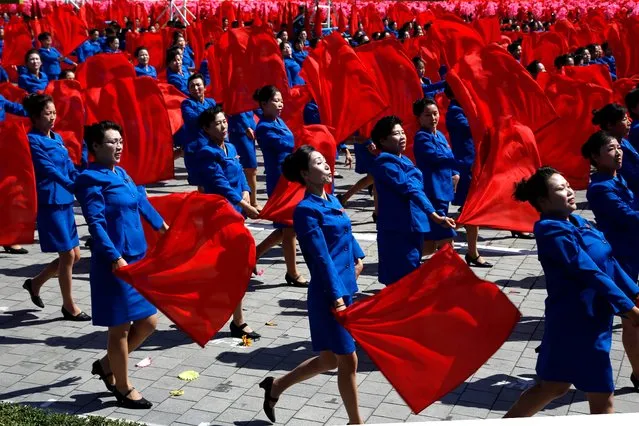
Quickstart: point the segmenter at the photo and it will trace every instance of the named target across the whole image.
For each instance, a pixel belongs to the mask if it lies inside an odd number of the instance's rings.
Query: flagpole
[[[190,25],[189,20],[189,16],[192,20],[196,20],[196,16],[188,9],[188,0],[182,0],[182,4],[178,6],[174,0],[168,0],[167,6],[157,18],[158,22],[168,11],[169,16],[169,20],[173,21],[178,17],[186,26]]]
[[[80,9],[82,4],[83,4],[83,0],[64,0],[64,4],[70,4],[74,6],[75,8],[79,10]]]

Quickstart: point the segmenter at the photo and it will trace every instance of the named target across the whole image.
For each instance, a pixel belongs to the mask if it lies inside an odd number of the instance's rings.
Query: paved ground
[[[274,249],[258,262],[266,273],[253,281],[245,298],[246,319],[264,337],[249,348],[235,347],[226,327],[203,350],[162,316],[157,331],[141,349],[132,354],[130,368],[133,384],[156,405],[149,411],[131,411],[119,408],[98,379],[90,375],[91,363],[105,353],[106,335],[104,328],[61,321],[59,292],[53,280],[44,287],[42,296],[47,307],[41,310],[33,306],[21,285],[25,279],[38,273],[54,256],[40,253],[37,243],[27,256],[0,255],[0,399],[78,414],[94,414],[164,425],[263,425],[269,423],[261,410],[263,392],[256,386],[265,376],[283,374],[311,355],[304,289],[289,288],[284,282],[284,268],[281,249]],[[501,417],[534,376],[535,352],[543,331],[544,278],[537,260],[534,242],[513,239],[508,232],[482,230],[480,236],[484,257],[496,265],[491,269],[474,271],[481,277],[497,283],[522,312],[523,317],[510,338],[497,353],[463,385],[418,415],[414,415],[366,356],[360,350],[359,386],[361,410],[367,423],[450,420]],[[281,397],[276,413],[280,424],[299,425],[346,424],[346,413],[339,397],[335,374],[324,374],[295,387]],[[361,295],[367,295],[382,287],[376,280],[377,258],[371,200],[363,191],[348,206],[354,231],[367,255],[364,271],[359,281]],[[639,412],[639,395],[631,393],[629,377],[631,371],[620,341],[620,330],[616,330],[611,354],[617,385],[616,408],[618,412]],[[89,251],[82,248],[83,258],[74,271],[74,295],[79,305],[90,312],[90,292],[88,279]],[[583,394],[573,391],[541,413],[547,416],[587,413],[588,407]],[[186,183],[183,162],[177,162],[177,179],[148,188],[150,195],[192,190]],[[335,180],[340,193],[359,177],[339,164],[338,169],[345,177]],[[258,243],[270,232],[267,223],[251,222],[250,226]],[[187,383],[178,379],[177,374],[185,370],[198,370],[201,378]],[[76,218],[82,240],[86,238],[88,231],[78,207]],[[134,364],[146,357],[152,357],[152,366],[138,369]],[[170,397],[169,390],[184,389],[183,397]],[[462,234],[456,247],[464,254]],[[584,195],[580,194],[581,208],[585,209]],[[592,219],[591,213],[584,209],[583,214]]]

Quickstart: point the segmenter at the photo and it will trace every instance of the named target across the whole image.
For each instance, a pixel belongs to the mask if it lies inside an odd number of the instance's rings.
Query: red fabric
[[[155,67],[158,72],[165,68],[166,52],[168,45],[164,45],[164,36],[160,33],[155,33],[147,32],[143,33],[127,32],[127,51],[132,55],[134,55],[136,49],[141,46],[145,47],[149,53],[149,64]],[[134,63],[137,63],[137,59],[134,59]]]
[[[134,66],[129,61],[124,54],[99,54],[88,58],[85,62],[78,65],[76,72],[76,79],[85,89],[103,87],[115,79],[136,77]]]
[[[383,32],[385,28],[380,15],[375,5],[370,3],[363,9],[363,13],[365,21],[365,28],[366,34],[371,35],[376,32]]]
[[[292,226],[293,222],[293,213],[296,206],[304,197],[305,189],[303,185],[290,182],[281,176],[275,189],[262,210],[260,214],[260,218],[279,223],[287,224]],[[334,172],[336,148],[337,145],[331,131],[325,125],[309,125],[302,128],[300,132],[295,134],[295,148],[305,145],[311,145],[325,157],[332,171]],[[332,193],[332,185],[326,185],[324,190],[328,193]]]
[[[7,119],[0,124],[0,150],[11,155],[0,155],[0,197],[3,201],[3,206],[0,210],[0,220],[3,225],[0,229],[0,245],[7,246],[15,244],[32,244],[34,240],[34,233],[36,218],[37,201],[35,179],[35,174],[32,162],[26,129],[20,120],[14,120],[12,115],[7,115]]]
[[[554,32],[548,32],[544,33],[534,33],[525,38],[522,44],[522,56],[521,63],[525,66],[534,60],[538,60],[545,66],[548,71],[554,68],[554,61],[556,57],[569,52],[568,43],[564,35]]]
[[[474,28],[481,36],[486,44],[495,43],[499,43],[501,40],[501,33],[500,29],[499,18],[495,17],[485,17],[483,18],[475,19],[472,24]]]
[[[51,33],[53,38],[54,44],[63,55],[67,56],[88,38],[87,32],[88,28],[86,23],[73,10],[71,5],[54,7],[53,14],[44,18],[42,22],[43,27],[46,27]]]
[[[106,29],[106,19],[100,9],[100,7],[95,7],[89,3],[85,3],[81,8],[79,12],[80,17],[86,22],[89,28],[96,28],[100,30]]]
[[[205,39],[200,23],[195,22],[187,27],[186,33],[188,42],[194,53],[195,67],[199,70],[200,62],[204,59],[205,53],[205,45],[208,40]]]
[[[626,37],[623,24],[619,22],[612,22],[608,28],[607,33],[607,37],[610,49],[614,52],[616,63],[617,77],[627,77],[635,73],[630,71],[631,67],[631,63],[635,55],[631,45],[627,44]]]
[[[32,37],[27,26],[22,22],[10,23],[5,26],[5,43],[2,55],[2,66],[5,68],[12,65],[16,66],[20,65],[24,65],[26,52],[33,48],[32,45]]]
[[[100,93],[97,107],[91,116],[99,121],[106,120],[114,121],[123,127],[124,146],[120,164],[129,174],[136,183],[142,185],[173,178],[173,147],[172,134],[164,98],[155,80],[148,78],[126,78],[113,80],[102,88]],[[87,108],[95,108],[91,103],[87,102]]]
[[[282,110],[281,117],[286,123],[290,130],[295,134],[301,131],[302,127],[305,125],[303,113],[306,104],[312,100],[312,97],[306,85],[299,85],[301,86],[296,86],[290,89],[288,96],[284,98],[284,109]]]
[[[486,44],[480,34],[468,24],[445,19],[438,19],[433,24],[430,30],[430,34],[432,34],[433,41],[438,41],[441,45],[446,57],[447,65],[450,67],[454,66],[460,58],[473,52],[480,51]]]
[[[537,148],[534,134],[530,128],[509,117],[503,117],[479,146],[473,170],[473,178],[467,199],[457,223],[514,231],[531,232],[535,221],[539,220],[539,214],[527,203],[521,203],[514,200],[513,195],[514,185],[522,179],[530,176],[542,165]]]
[[[350,24],[349,22],[350,29],[349,33],[353,36],[359,27],[359,22],[358,11],[356,6],[356,2],[353,2],[352,7],[351,5]]]
[[[370,121],[376,118],[388,106],[378,88],[378,81],[373,77],[354,51],[338,33],[333,33],[320,41],[304,62],[302,68],[302,76],[306,82],[309,90],[319,107],[322,123],[335,129],[335,139],[341,142]]]
[[[632,90],[639,86],[639,75],[636,75],[630,78],[621,78],[616,80],[613,84],[613,91],[614,97],[613,101],[622,105],[625,105],[625,96]]]
[[[343,33],[347,31],[347,20],[344,12],[342,8],[340,8],[338,12],[338,31],[342,33]]]
[[[244,225],[244,220],[222,196],[208,195],[193,192],[183,200],[168,231],[141,261],[116,271],[116,275],[128,282],[198,344],[203,347],[224,325],[244,296],[256,261],[255,242],[250,232]]]
[[[542,163],[553,167],[560,171],[571,184],[574,189],[586,189],[589,181],[590,166],[588,161],[581,156],[581,147],[592,133],[596,131],[597,127],[591,124],[593,110],[598,109],[613,101],[613,95],[611,90],[600,86],[586,83],[555,73],[545,73],[539,75],[538,80],[556,109],[559,116],[558,120],[535,134]]]
[[[85,118],[84,94],[80,83],[74,80],[57,80],[49,82],[45,92],[53,97],[55,103],[57,115],[54,131],[60,134],[69,153],[69,155],[74,164],[81,164],[82,148],[84,132]]]
[[[166,195],[149,197],[149,200],[155,209],[157,210],[169,227],[176,221],[179,212],[185,200],[193,192],[180,192]],[[158,242],[162,238],[162,234],[154,230],[149,223],[142,219],[143,228],[148,248],[147,251],[149,253],[154,249]]]
[[[584,66],[572,66],[564,67],[563,70],[565,75],[578,81],[581,81],[585,83],[589,83],[600,86],[607,89],[612,89],[612,81],[608,65],[598,64],[594,65]]]
[[[14,85],[9,82],[0,83],[0,95],[4,96],[8,100],[12,102],[22,104],[24,99],[28,93],[24,90]]]
[[[439,73],[440,63],[441,63],[439,55],[432,51],[433,45],[432,41],[426,35],[405,40],[402,44],[406,52],[407,56],[411,59],[417,56],[421,57],[425,63],[425,76],[433,82],[437,82],[441,80]]]
[[[390,5],[388,14],[397,24],[397,28],[402,28],[404,24],[414,21],[415,16],[411,9],[404,3],[400,2],[396,2]]]
[[[335,315],[377,366],[412,410],[418,413],[460,385],[487,361],[509,337],[521,314],[495,284],[479,279],[450,246],[446,246],[416,270],[374,296],[357,302]]]
[[[232,1],[227,0],[223,2],[219,5],[220,26],[223,18],[228,18],[229,24],[238,19],[236,16],[234,7]]]
[[[222,58],[228,54],[228,42],[229,40],[228,33],[224,33],[227,34],[217,43],[215,43],[208,48],[206,52],[206,56],[208,60],[208,66],[210,77],[210,83],[206,90],[207,96],[218,100],[222,100],[224,96],[224,86],[223,81],[229,81],[227,80],[223,80],[222,73]]]
[[[181,111],[181,104],[187,97],[173,85],[166,83],[158,82],[157,85],[161,92],[165,103],[170,123],[171,133],[174,134],[181,128],[184,122]]]
[[[323,15],[321,9],[317,8],[315,12],[314,17],[313,32],[314,38],[321,38],[322,34],[322,29]]]
[[[412,111],[412,106],[415,101],[423,97],[421,83],[412,61],[403,53],[400,42],[393,38],[386,39],[366,44],[356,49],[357,55],[367,67],[377,82],[377,88],[389,107],[380,113],[377,118],[387,115],[396,115],[406,124],[416,121]],[[372,120],[363,128],[362,135],[369,136],[376,120]],[[412,141],[412,137],[407,140]]]
[[[255,109],[256,104],[252,97],[256,90],[266,85],[274,85],[281,91],[284,97],[288,96],[288,81],[281,52],[269,26],[258,28],[250,28],[234,30],[229,34],[229,54],[225,67],[229,75],[229,84],[225,89],[223,101],[226,114],[232,115]]]

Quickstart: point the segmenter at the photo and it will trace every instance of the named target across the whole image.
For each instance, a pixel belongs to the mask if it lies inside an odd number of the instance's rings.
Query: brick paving
[[[92,362],[106,353],[106,330],[86,323],[76,324],[61,320],[60,308],[61,302],[56,279],[43,286],[42,296],[47,308],[40,310],[34,306],[21,286],[24,280],[37,274],[55,256],[41,253],[35,243],[27,256],[0,255],[0,401],[9,401],[81,415],[96,415],[140,421],[156,425],[269,425],[261,409],[263,392],[256,385],[267,375],[282,375],[312,355],[306,309],[306,290],[287,286],[284,281],[285,270],[281,248],[273,249],[258,261],[265,274],[252,280],[244,301],[246,320],[264,337],[250,347],[236,347],[226,325],[203,350],[161,315],[158,329],[144,345],[131,355],[130,370],[132,382],[154,405],[149,411],[133,411],[119,408],[98,379],[90,374]],[[505,231],[481,230],[480,239],[482,255],[496,266],[490,270],[475,269],[478,276],[497,283],[522,312],[522,319],[500,350],[466,382],[418,415],[414,415],[362,350],[358,375],[361,411],[366,423],[382,423],[473,419],[501,417],[534,378],[535,352],[542,335],[545,283],[533,241],[514,239]],[[278,423],[296,426],[346,424],[347,417],[337,389],[336,374],[331,373],[318,376],[291,389],[281,397],[277,407]],[[377,282],[377,255],[374,224],[371,219],[372,200],[364,190],[352,199],[347,208],[357,237],[367,256],[359,285],[361,296],[371,295],[384,286]],[[639,396],[630,389],[630,368],[621,343],[621,330],[616,328],[611,356],[617,387],[615,407],[618,412],[639,412]],[[74,268],[74,295],[79,306],[90,313],[89,262],[90,252],[82,246],[83,259]],[[588,413],[588,405],[583,394],[574,390],[538,415],[546,416]],[[147,187],[150,196],[193,190],[187,183],[183,161],[176,161],[176,179]],[[336,179],[336,189],[341,193],[360,177],[340,162],[337,169],[344,177]],[[258,243],[270,233],[269,223],[249,220],[248,224]],[[88,231],[80,210],[76,207],[76,220],[81,240],[87,239]],[[176,376],[183,370],[196,370],[201,376],[193,382],[180,381]],[[581,214],[592,220],[582,191],[578,196]],[[134,365],[145,357],[152,357],[151,367],[138,368]],[[456,243],[459,254],[465,254],[463,233]],[[258,184],[261,203],[265,200],[264,179]],[[184,396],[170,397],[169,390],[184,389]],[[305,265],[300,263],[302,270],[308,275]]]

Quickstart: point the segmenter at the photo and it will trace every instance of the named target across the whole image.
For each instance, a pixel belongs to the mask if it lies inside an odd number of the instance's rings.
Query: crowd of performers
[[[294,150],[294,136],[280,116],[285,104],[279,88],[267,85],[254,93],[255,111],[227,117],[222,106],[204,94],[209,80],[207,63],[197,64],[182,32],[176,30],[166,58],[168,81],[189,97],[181,104],[184,126],[175,136],[176,149],[184,158],[189,183],[205,194],[221,194],[244,218],[257,219],[261,209],[257,201],[257,145],[263,154],[267,196],[272,194],[281,175],[306,187],[306,194],[295,210],[292,227],[275,223],[273,233],[257,245],[258,258],[280,243],[286,265],[285,281],[292,286],[308,287],[308,312],[313,350],[319,353],[282,377],[267,377],[259,386],[265,390],[264,412],[274,423],[277,400],[290,386],[337,367],[338,387],[351,424],[363,423],[358,408],[356,373],[358,363],[354,341],[333,315],[352,304],[364,257],[343,207],[354,194],[368,188],[375,199],[373,217],[376,222],[380,282],[389,286],[419,267],[423,259],[454,240],[459,226],[449,212],[451,203],[462,208],[471,182],[475,147],[464,111],[445,81],[446,67],[441,67],[443,82],[432,84],[424,75],[424,60],[416,57],[413,62],[423,84],[424,97],[411,105],[418,128],[413,145],[415,164],[405,155],[407,139],[401,119],[388,115],[376,121],[369,138],[354,138],[355,171],[363,176],[351,189],[335,196],[324,192],[335,176],[323,155],[307,144]],[[639,285],[639,261],[632,239],[639,227],[639,110],[639,88],[626,95],[625,106],[612,103],[593,113],[592,122],[602,128],[585,141],[582,151],[594,168],[586,196],[596,219],[596,227],[576,214],[575,193],[559,172],[546,166],[517,184],[513,196],[537,209],[541,216],[532,234],[513,233],[513,237],[535,238],[547,285],[545,328],[537,363],[538,384],[524,393],[508,413],[508,417],[531,416],[568,391],[571,385],[586,393],[592,413],[612,413],[614,385],[610,356],[613,315],[622,316],[624,346],[632,367],[631,383],[639,392]],[[71,321],[89,321],[108,328],[107,355],[94,362],[92,370],[123,407],[147,409],[153,405],[136,390],[128,375],[128,354],[141,345],[157,326],[157,309],[113,272],[144,257],[147,247],[141,222],[142,218],[161,234],[169,227],[147,199],[145,189],[134,182],[118,164],[126,141],[119,123],[103,121],[85,128],[85,146],[93,161],[78,168],[72,164],[62,139],[54,130],[56,111],[54,99],[42,92],[50,80],[75,77],[72,71],[62,71],[59,63],[76,64],[53,48],[51,33],[36,35],[41,47],[27,52],[17,85],[30,93],[20,105],[0,97],[0,120],[6,113],[30,117],[29,141],[37,185],[37,226],[41,252],[58,254],[56,259],[23,285],[36,307],[46,306],[39,293],[46,282],[57,275],[60,286],[64,319]],[[91,317],[75,303],[72,290],[73,265],[81,258],[73,208],[75,200],[79,202],[91,236]],[[119,52],[126,31],[140,31],[140,22],[127,22],[125,29],[109,25],[104,34],[90,29],[90,38],[77,49],[77,62],[95,55]],[[299,29],[292,43],[286,30],[277,33],[290,85],[304,84],[299,74],[309,43],[305,29]],[[614,58],[606,46],[592,45],[556,59],[556,68],[605,63],[615,75]],[[473,267],[491,268],[477,250],[478,227],[466,226],[468,249],[464,260]],[[239,304],[230,323],[231,336],[257,339],[261,336],[246,323]],[[373,39],[388,37],[406,38],[429,30],[412,23],[400,29],[386,19],[388,31],[371,35]],[[137,75],[157,78],[157,71],[149,63],[149,51],[142,46],[135,51]],[[503,22],[522,31],[543,31],[549,26],[539,22]],[[310,282],[298,271],[296,256],[297,241],[310,272]],[[316,103],[305,107],[304,116],[306,124],[321,123]],[[432,96],[442,91],[451,101],[444,118]],[[352,44],[368,43],[368,36],[360,29],[347,36]],[[516,42],[506,47],[516,60],[521,57],[521,45]],[[544,71],[547,64],[525,64],[533,75]],[[4,249],[13,254],[27,254],[25,249],[15,245]],[[437,128],[443,117],[450,141]],[[353,161],[350,151],[340,144],[349,166]],[[144,30],[156,31],[158,26],[149,24]]]

